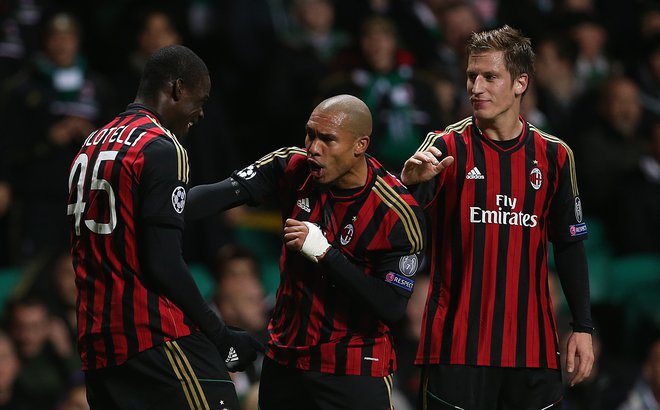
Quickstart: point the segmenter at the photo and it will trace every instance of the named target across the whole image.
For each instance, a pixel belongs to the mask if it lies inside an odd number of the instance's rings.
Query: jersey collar
[[[517,150],[524,145],[528,137],[529,133],[529,128],[527,123],[522,116],[519,116],[519,120],[521,121],[523,127],[522,128],[519,140],[516,144],[508,148],[504,148],[494,142],[489,138],[480,130],[476,124],[476,120],[473,116],[472,121],[473,134],[479,138],[487,145],[497,151],[503,153],[511,153]]]

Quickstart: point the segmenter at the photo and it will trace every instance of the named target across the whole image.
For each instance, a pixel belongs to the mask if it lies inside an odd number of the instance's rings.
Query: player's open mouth
[[[323,172],[323,167],[319,164],[313,160],[309,159],[307,161],[310,170],[310,174],[315,178],[320,178]]]

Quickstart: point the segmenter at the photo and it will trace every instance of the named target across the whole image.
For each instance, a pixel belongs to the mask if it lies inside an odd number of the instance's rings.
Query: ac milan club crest
[[[354,227],[353,225],[349,223],[343,229],[340,236],[340,242],[342,246],[346,246],[352,239],[354,235]]]
[[[539,190],[542,185],[543,178],[541,170],[535,166],[530,173],[530,182],[532,186],[535,190]]]

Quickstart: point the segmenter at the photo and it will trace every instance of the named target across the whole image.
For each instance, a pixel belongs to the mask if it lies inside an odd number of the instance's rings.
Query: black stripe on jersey
[[[302,149],[297,147],[284,147],[286,148],[281,148],[266,155],[255,162],[255,166],[258,168],[272,161],[276,158],[286,158],[293,154],[300,154],[306,156],[306,152]]]
[[[113,293],[113,285],[112,287],[113,280],[112,269],[110,265],[106,263],[103,263],[103,274],[105,277],[105,289],[103,306],[102,321],[103,324],[108,324],[112,323],[110,317],[112,305]],[[107,362],[107,366],[112,366],[116,364],[116,356],[114,343],[111,332],[104,332],[105,352]],[[102,260],[107,260],[107,255],[104,249],[100,252],[102,255]]]
[[[158,295],[154,292],[148,292],[147,299],[147,307],[149,314],[149,324],[152,329],[162,329],[162,322],[159,309],[159,299]],[[156,346],[162,344],[164,341],[163,332],[161,331],[157,332],[153,331],[151,332],[152,340],[152,344]]]
[[[381,199],[385,203],[396,212],[402,222],[410,243],[411,243],[411,249],[410,253],[416,253],[421,251],[423,245],[422,240],[423,237],[419,223],[411,207],[379,176],[375,182],[374,191]]]
[[[493,335],[491,339],[491,347],[490,351],[491,357],[491,366],[500,366],[503,354],[502,347],[504,336],[504,319],[506,300],[508,262],[507,258],[510,235],[510,225],[506,224],[501,224],[498,228],[498,238],[495,289],[495,297],[492,322]],[[512,179],[511,170],[511,157],[507,154],[499,154],[499,161],[500,183],[500,193],[509,197],[512,195],[511,190]]]
[[[529,272],[531,252],[525,250],[530,250],[530,241],[531,231],[523,228],[522,233],[520,253],[519,279],[518,294],[516,352],[516,367],[527,367],[527,354],[526,356],[527,340],[527,318],[529,314],[529,309],[535,310],[535,306],[529,306],[530,282],[530,270]],[[525,193],[522,212],[530,215],[534,213],[536,192],[526,178],[525,183]],[[525,176],[531,175],[531,170],[536,166],[532,162],[536,157],[534,138],[529,138],[524,148],[525,150]]]
[[[546,346],[546,339],[544,321],[544,314],[542,310],[540,301],[542,300],[541,287],[541,276],[540,272],[542,271],[543,259],[544,253],[547,252],[543,246],[539,246],[535,255],[536,259],[536,286],[535,288],[536,298],[539,302],[537,315],[539,334],[539,363],[540,367],[547,367]]]
[[[373,361],[369,359],[373,357],[373,345],[374,347],[373,339],[362,337],[366,344],[361,350],[361,354],[359,359],[361,364],[361,371],[360,369],[361,374],[368,375],[372,373],[372,369]]]
[[[317,344],[309,347],[309,370],[311,371],[320,372],[321,368],[321,344]]]
[[[305,275],[300,278],[303,283],[300,289],[301,295],[299,302],[292,313],[300,318],[298,327],[293,344],[297,346],[307,346],[307,335],[313,303],[316,298],[316,290],[320,287],[318,281],[324,280],[318,275]],[[298,261],[293,262],[300,265],[296,267],[291,267],[291,272],[305,272],[304,261],[297,257]],[[296,292],[295,287],[290,290],[292,293],[291,298]],[[287,259],[291,257],[289,255]]]
[[[478,354],[481,309],[482,293],[482,288],[484,277],[484,257],[485,241],[487,224],[481,223],[479,224],[474,224],[472,228],[474,232],[473,236],[472,271],[471,276],[467,330],[466,345],[466,355],[465,359],[467,363],[476,363]],[[499,175],[486,175],[484,180],[472,180],[474,187],[474,206],[483,209],[487,209],[487,196],[488,192],[487,187],[490,181],[495,181]],[[470,138],[473,155],[474,165],[480,167],[485,173],[486,163],[484,149],[480,138],[474,136]],[[494,324],[493,329],[494,334],[498,328]],[[467,170],[468,168],[459,168]],[[462,174],[461,177],[466,178]]]
[[[335,374],[346,374],[347,363],[348,357],[347,355],[348,349],[346,348],[350,342],[351,336],[352,336],[350,332],[339,340],[334,347],[335,367]],[[347,318],[347,329],[354,329],[356,325],[354,315]],[[353,310],[354,304],[351,304],[351,310]],[[364,308],[361,305],[360,308]]]
[[[452,253],[451,260],[451,280],[449,304],[442,333],[441,352],[441,358],[451,358],[451,349],[453,337],[453,330],[455,317],[461,292],[462,270],[463,261],[461,248],[462,244],[461,222],[465,216],[462,214],[461,207],[457,205],[456,209],[457,217],[453,218],[452,225],[452,230],[455,235],[451,238],[443,238],[443,240],[451,240],[454,245],[450,248]],[[466,168],[467,154],[467,148],[462,139],[460,134],[456,133],[453,135],[456,152],[455,160],[457,169],[462,170]],[[465,175],[457,171],[456,176],[456,195],[460,196],[460,194],[463,190],[465,181]],[[441,286],[440,270],[436,274],[436,285],[439,293]],[[429,316],[428,324],[432,325],[436,312],[433,312],[433,316]],[[440,250],[440,245],[434,245],[435,250]],[[459,198],[449,198],[458,202]],[[428,336],[427,340],[433,339]],[[428,335],[433,334],[429,331]]]

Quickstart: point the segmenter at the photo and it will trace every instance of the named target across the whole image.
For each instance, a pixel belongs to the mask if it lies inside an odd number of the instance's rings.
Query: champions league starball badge
[[[186,193],[184,188],[178,185],[174,190],[172,194],[172,204],[176,212],[180,214],[182,213],[185,207],[186,197]]]
[[[237,175],[245,180],[248,180],[252,178],[256,175],[256,169],[254,164],[252,164],[237,173]]]

